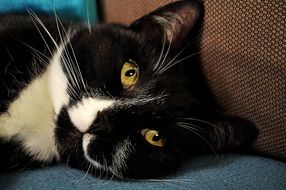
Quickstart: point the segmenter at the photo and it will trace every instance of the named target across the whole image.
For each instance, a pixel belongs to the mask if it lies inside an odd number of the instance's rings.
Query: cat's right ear
[[[138,32],[144,35],[147,40],[155,41],[164,39],[168,43],[172,43],[174,48],[180,46],[187,36],[193,37],[197,34],[200,29],[203,22],[203,12],[204,14],[203,2],[200,0],[189,0],[187,1],[178,1],[174,3],[169,4],[158,9],[154,11],[149,14],[144,16],[133,23],[130,27],[133,31]]]

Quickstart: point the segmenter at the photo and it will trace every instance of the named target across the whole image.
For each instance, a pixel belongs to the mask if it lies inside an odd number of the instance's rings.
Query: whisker
[[[223,129],[220,128],[216,125],[207,121],[198,119],[196,118],[178,118],[180,119],[192,121],[202,122],[200,123],[206,124],[215,128],[219,130],[225,134],[226,135],[230,137],[230,135],[226,133]]]
[[[197,125],[184,122],[177,122],[178,125],[183,125],[188,127],[192,129],[197,131],[202,132],[208,133],[208,131],[202,128],[201,128],[198,126]]]
[[[66,166],[69,166],[69,162],[71,154],[69,154],[69,155],[66,162]]]
[[[172,67],[185,60],[189,58],[193,57],[193,56],[201,53],[201,50],[200,52],[194,53],[179,60],[173,63],[171,62],[166,65],[166,67],[165,67],[157,73],[160,75]]]
[[[89,174],[89,170],[90,170],[92,164],[90,163],[86,172],[84,176],[81,180],[84,180],[87,176]]]
[[[49,46],[42,33],[37,25],[34,20],[35,19],[33,15],[32,14],[28,8],[27,11],[29,14],[33,23],[40,35],[42,39],[50,54],[52,57],[53,54]]]
[[[56,48],[59,49],[59,47],[55,40],[52,36],[51,34],[41,20],[32,10],[28,8],[28,10],[27,10],[29,14],[30,15],[36,20],[45,31],[46,33],[52,41]],[[37,25],[36,27],[38,28]]]
[[[123,99],[119,101],[118,100],[118,105],[130,106],[135,105],[144,105],[151,102],[157,101],[161,104],[163,104],[165,100],[165,98],[169,96],[169,94],[163,94],[164,92],[161,93],[161,94],[154,96],[149,96],[137,98],[127,99]]]
[[[166,41],[166,40],[164,37],[162,47],[159,58],[158,59],[156,63],[153,68],[153,71],[157,71],[157,70],[159,67],[159,65],[161,62],[162,57],[164,52]]]
[[[123,180],[127,180],[128,178],[123,177],[123,175],[118,171],[113,168],[110,167],[109,170],[116,178]]]
[[[66,70],[68,71],[70,77],[74,82],[74,83],[77,87],[80,92],[80,86],[77,78],[78,78],[75,70],[73,66],[71,58],[69,52],[68,52],[65,47],[63,50],[65,53],[60,56],[63,58],[65,66],[66,66]],[[57,29],[61,42],[66,44],[70,42],[69,33],[68,35],[64,28],[57,14],[54,9],[54,14],[56,22]],[[66,38],[66,40],[64,40],[61,33],[62,33],[60,29],[59,22],[60,22],[61,27],[63,30],[65,34]]]
[[[35,22],[36,21],[37,21],[47,34],[52,41],[56,48],[59,50],[60,48],[57,44],[55,40],[50,33],[38,16],[30,9],[28,8],[26,8],[32,20],[32,21],[40,35],[51,56],[53,55],[52,51],[49,46],[47,42],[39,28]],[[69,71],[68,67],[67,70],[70,77],[71,74],[69,72]],[[64,58],[64,63],[68,62],[65,59]],[[72,79],[71,82],[74,83],[73,79],[71,78]],[[64,65],[66,65],[65,63]]]
[[[165,62],[166,58],[167,58],[170,51],[170,50],[172,43],[173,36],[172,34],[169,45],[168,46],[167,50],[163,59],[156,70],[153,75],[157,75],[158,73],[162,68]],[[164,39],[164,44],[165,42],[165,37]]]
[[[4,45],[4,47],[6,51],[7,52],[9,57],[10,57],[11,61],[14,62],[14,58],[11,53],[7,46],[8,45]]]
[[[67,32],[64,27],[62,23],[56,13],[55,12],[56,16],[56,17],[60,24],[64,32],[67,37],[67,42],[69,45],[71,49],[73,57],[75,61],[75,68],[73,68],[77,74],[76,76],[78,76],[80,81],[81,81],[81,85],[82,84],[84,89],[86,93],[88,93],[87,90],[85,83],[83,79],[82,73],[81,73],[77,58],[75,54],[74,49],[70,41],[70,37],[68,36],[71,36],[67,34],[69,33],[71,32],[69,32],[67,33]],[[70,56],[69,52],[68,55]]]
[[[163,66],[168,55],[169,54],[172,43],[173,36],[172,34],[168,48],[163,60],[162,61],[160,65],[159,70],[160,70],[162,66]]]
[[[192,43],[198,39],[199,39],[199,36],[189,41],[186,46],[177,53],[165,66],[160,69],[157,70],[155,74],[157,75],[159,74],[160,76],[163,72],[160,71],[165,69],[163,68],[169,67],[172,63],[174,61],[189,47]]]
[[[64,53],[61,56],[63,60],[65,67],[68,73],[69,77],[72,81],[71,82],[75,85],[70,85],[70,87],[75,95],[75,96],[80,98],[79,94],[81,93],[81,88],[79,84],[78,77],[80,77],[82,84],[84,87],[84,89],[86,89],[82,77],[81,73],[79,69],[75,54],[73,53],[74,57],[76,61],[76,68],[74,68],[72,59],[69,52],[65,49],[67,48],[63,48]],[[69,45],[73,52],[73,49],[73,48],[70,42],[70,36],[73,36],[70,31],[67,32],[64,27],[62,23],[55,10],[55,3],[53,8],[53,10],[56,23],[57,29],[61,42],[61,43],[65,44],[69,44]],[[63,32],[65,36],[65,40],[63,39],[61,30],[60,29],[61,26]],[[78,92],[75,90],[73,86],[77,86],[77,88]]]
[[[218,159],[218,155],[213,146],[200,134],[196,131],[189,127],[184,125],[178,125],[176,122],[176,126],[184,128],[190,131],[198,136],[209,146],[216,156]]]
[[[86,3],[86,13],[87,25],[90,35],[91,33],[91,28],[90,17],[88,8],[89,6],[89,2],[91,2],[87,0]]]

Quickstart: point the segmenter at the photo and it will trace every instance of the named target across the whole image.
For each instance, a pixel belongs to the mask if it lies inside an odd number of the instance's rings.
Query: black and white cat
[[[53,19],[39,17],[30,10],[28,16],[18,15],[5,15],[0,18],[0,160],[0,171],[14,170],[63,162],[67,162],[70,166],[86,170],[91,166],[118,177],[145,178],[165,175],[172,171],[184,160],[194,155],[249,146],[256,139],[256,128],[249,122],[243,119],[230,116],[218,110],[210,100],[204,80],[202,79],[198,57],[199,34],[203,23],[203,4],[200,0],[174,2],[141,18],[128,27],[112,24],[101,24],[90,28],[83,25],[71,23],[61,23],[56,15]]]

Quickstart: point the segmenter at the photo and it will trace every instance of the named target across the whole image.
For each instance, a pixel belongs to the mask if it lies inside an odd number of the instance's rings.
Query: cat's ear
[[[180,1],[173,3],[167,5],[156,10],[134,22],[130,27],[134,31],[143,33],[148,39],[152,40],[156,40],[164,38],[167,43],[171,43],[176,46],[181,44],[184,39],[189,35],[194,35],[201,26],[203,21],[203,2],[200,0],[191,0],[187,1]]]

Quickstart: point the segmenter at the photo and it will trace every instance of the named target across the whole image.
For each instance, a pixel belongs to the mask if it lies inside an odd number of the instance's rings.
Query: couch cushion
[[[254,148],[260,153],[266,154],[286,160],[286,70],[286,32],[285,28],[286,24],[286,5],[282,0],[264,1],[250,1],[246,0],[238,1],[221,1],[206,1],[206,21],[203,40],[203,67],[211,88],[215,96],[217,101],[224,109],[233,114],[245,117],[254,122],[259,128],[260,134]]]
[[[149,181],[122,181],[105,179],[105,180],[98,179],[89,175],[81,171],[69,168],[64,165],[41,169],[0,175],[0,185],[1,189],[7,189],[11,190],[22,189],[59,189],[77,189],[81,190],[86,189],[99,189],[103,190],[108,189],[143,190],[152,189],[165,190],[174,189],[185,189],[200,190],[204,189],[221,190],[227,189],[248,190],[259,190],[264,189],[273,190],[271,189],[280,190],[285,189],[286,185],[286,164],[281,162],[265,158],[253,156],[247,156],[228,154],[218,158],[215,156],[204,156],[196,157],[190,162],[184,165],[182,169],[177,174],[164,179]]]

